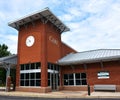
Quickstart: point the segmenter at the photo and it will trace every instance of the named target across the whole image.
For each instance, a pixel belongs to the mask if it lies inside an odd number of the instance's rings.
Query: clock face
[[[30,47],[34,44],[35,40],[36,39],[32,36],[28,36],[26,40],[26,44],[29,48]]]

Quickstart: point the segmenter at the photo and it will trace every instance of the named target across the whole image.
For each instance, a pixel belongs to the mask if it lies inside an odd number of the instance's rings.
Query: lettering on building
[[[58,40],[51,36],[49,36],[49,40],[54,44],[58,46]]]

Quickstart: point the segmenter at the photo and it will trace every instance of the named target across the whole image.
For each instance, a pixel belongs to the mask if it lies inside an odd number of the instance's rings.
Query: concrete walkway
[[[16,96],[31,97],[35,97],[50,98],[120,98],[120,92],[92,92],[90,96],[87,95],[87,91],[61,91],[46,93],[39,93],[25,92],[20,92],[16,91],[12,92],[14,91],[10,92],[0,91],[0,95],[7,96]]]
[[[120,92],[93,92],[92,91],[91,96],[104,97],[116,97],[120,98]]]

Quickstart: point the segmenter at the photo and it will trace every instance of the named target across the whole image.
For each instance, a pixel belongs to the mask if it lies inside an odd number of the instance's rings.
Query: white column
[[[73,73],[74,85],[75,86],[76,86],[76,82],[75,73]]]

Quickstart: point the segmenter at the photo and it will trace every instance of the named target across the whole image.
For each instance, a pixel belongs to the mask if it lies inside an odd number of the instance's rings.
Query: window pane
[[[24,86],[24,80],[21,80],[20,82],[20,86]]]
[[[36,80],[36,86],[40,86],[40,80]]]
[[[69,79],[73,79],[73,74],[69,74]]]
[[[81,78],[86,78],[86,73],[81,73]]]
[[[25,80],[25,86],[29,86],[29,80]]]
[[[40,63],[36,63],[36,69],[40,69]]]
[[[36,73],[36,79],[40,79],[40,73]]]
[[[29,64],[26,64],[25,67],[26,70],[29,70]]]
[[[53,64],[51,64],[51,70],[55,69],[53,68]]]
[[[69,85],[74,85],[74,81],[73,80],[69,80]]]
[[[24,64],[21,65],[21,70],[24,70]]]
[[[30,80],[30,86],[35,86],[35,80]]]
[[[75,75],[76,79],[80,79],[80,73],[76,73]]]
[[[68,80],[66,78],[64,81],[64,85],[68,85]]]
[[[30,79],[35,79],[35,73],[30,73]]]
[[[31,65],[31,69],[35,69],[35,64],[33,62]]]
[[[64,74],[64,79],[68,79],[68,74]]]
[[[25,75],[25,79],[29,79],[29,73],[26,73]]]
[[[81,81],[80,80],[76,80],[76,85],[81,85]]]
[[[87,85],[87,84],[86,80],[82,80],[82,85]]]
[[[24,74],[21,74],[20,78],[23,79],[24,79]]]
[[[57,65],[54,65],[54,70],[57,70]]]

